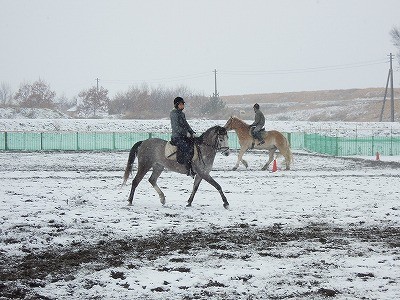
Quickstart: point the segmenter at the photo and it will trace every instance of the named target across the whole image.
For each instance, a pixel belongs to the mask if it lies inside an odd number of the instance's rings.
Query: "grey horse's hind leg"
[[[165,203],[165,196],[157,184],[157,180],[163,171],[164,169],[164,167],[160,165],[157,165],[153,166],[153,171],[148,181],[150,182],[153,187],[157,192],[160,198],[160,202],[164,205]]]
[[[274,148],[270,149],[269,152],[269,159],[265,165],[263,166],[261,170],[267,170],[270,164],[273,160],[274,159],[274,155],[277,149],[275,146]]]
[[[132,179],[132,184],[130,194],[128,200],[128,205],[131,206],[133,201],[135,190],[138,185],[144,177],[147,172],[149,171],[150,167],[151,166],[146,166],[145,168],[141,166],[139,166],[136,174],[133,180]]]

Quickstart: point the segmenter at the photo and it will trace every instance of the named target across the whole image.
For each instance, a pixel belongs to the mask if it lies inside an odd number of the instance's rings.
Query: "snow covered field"
[[[280,158],[277,172],[259,171],[266,159],[265,153],[255,151],[244,154],[250,168],[231,171],[238,153],[227,156],[217,155],[212,174],[223,189],[230,204],[230,210],[224,210],[218,191],[203,181],[190,209],[185,206],[191,190],[192,178],[165,170],[158,182],[168,201],[162,206],[156,193],[146,179],[139,184],[132,207],[126,206],[130,187],[121,185],[128,153],[79,152],[31,153],[0,153],[0,171],[2,182],[0,189],[0,257],[0,298],[42,299],[322,299],[327,296],[336,299],[398,299],[400,295],[400,209],[399,164],[394,157],[382,162],[369,158],[337,158],[312,155],[300,152],[294,154],[294,162],[290,171],[283,171]],[[216,123],[205,125],[200,121],[194,121],[194,129],[200,132]],[[154,123],[143,129],[155,127]]]
[[[163,132],[171,132],[169,119],[153,120],[131,120],[109,119],[0,119],[0,131],[29,131],[40,132],[53,131],[57,132],[61,131],[88,132],[94,131],[103,132]],[[318,122],[296,121],[267,121],[265,127],[268,130],[276,130],[286,132],[306,132],[310,133],[321,132],[325,133],[329,132],[343,136],[349,135],[353,136],[357,133],[358,136],[387,135],[391,133],[396,135],[400,135],[400,123],[396,122]],[[197,119],[193,120],[189,120],[190,125],[196,132],[201,133],[212,126],[217,125],[224,126],[227,120],[206,120]],[[247,120],[248,124],[252,123],[252,120]]]

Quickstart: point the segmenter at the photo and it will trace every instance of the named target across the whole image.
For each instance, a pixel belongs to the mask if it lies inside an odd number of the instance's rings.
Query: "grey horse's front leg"
[[[202,180],[202,179],[198,174],[195,177],[192,192],[188,200],[188,202],[187,207],[190,207],[193,201],[195,195]]]
[[[228,209],[229,208],[229,204],[226,197],[225,196],[220,185],[208,174],[202,178],[205,180],[217,189],[220,194],[223,201],[223,204],[224,208]]]

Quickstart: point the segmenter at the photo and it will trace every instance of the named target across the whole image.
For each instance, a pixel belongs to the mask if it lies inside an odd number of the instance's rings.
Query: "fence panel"
[[[305,137],[304,133],[296,132],[292,133],[284,133],[288,140],[292,149],[304,149],[304,144],[305,142],[304,135]]]
[[[35,151],[39,149],[41,149],[42,146],[41,133],[31,132],[8,132],[5,136],[5,144],[6,150],[20,150]]]
[[[121,133],[114,133],[114,137],[115,141],[114,145],[114,149],[123,151],[126,150],[130,150],[131,148],[136,142],[147,139],[152,136],[150,135],[152,134],[147,133],[123,132]]]
[[[77,133],[42,133],[42,149],[39,150],[77,150]]]

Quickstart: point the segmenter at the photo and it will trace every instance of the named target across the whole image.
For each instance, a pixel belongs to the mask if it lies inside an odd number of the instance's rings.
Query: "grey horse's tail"
[[[124,178],[122,185],[125,185],[127,180],[132,172],[132,167],[137,154],[139,148],[143,141],[138,141],[140,142],[135,143],[131,149],[130,151],[128,160],[127,165],[125,170],[123,180]]]

